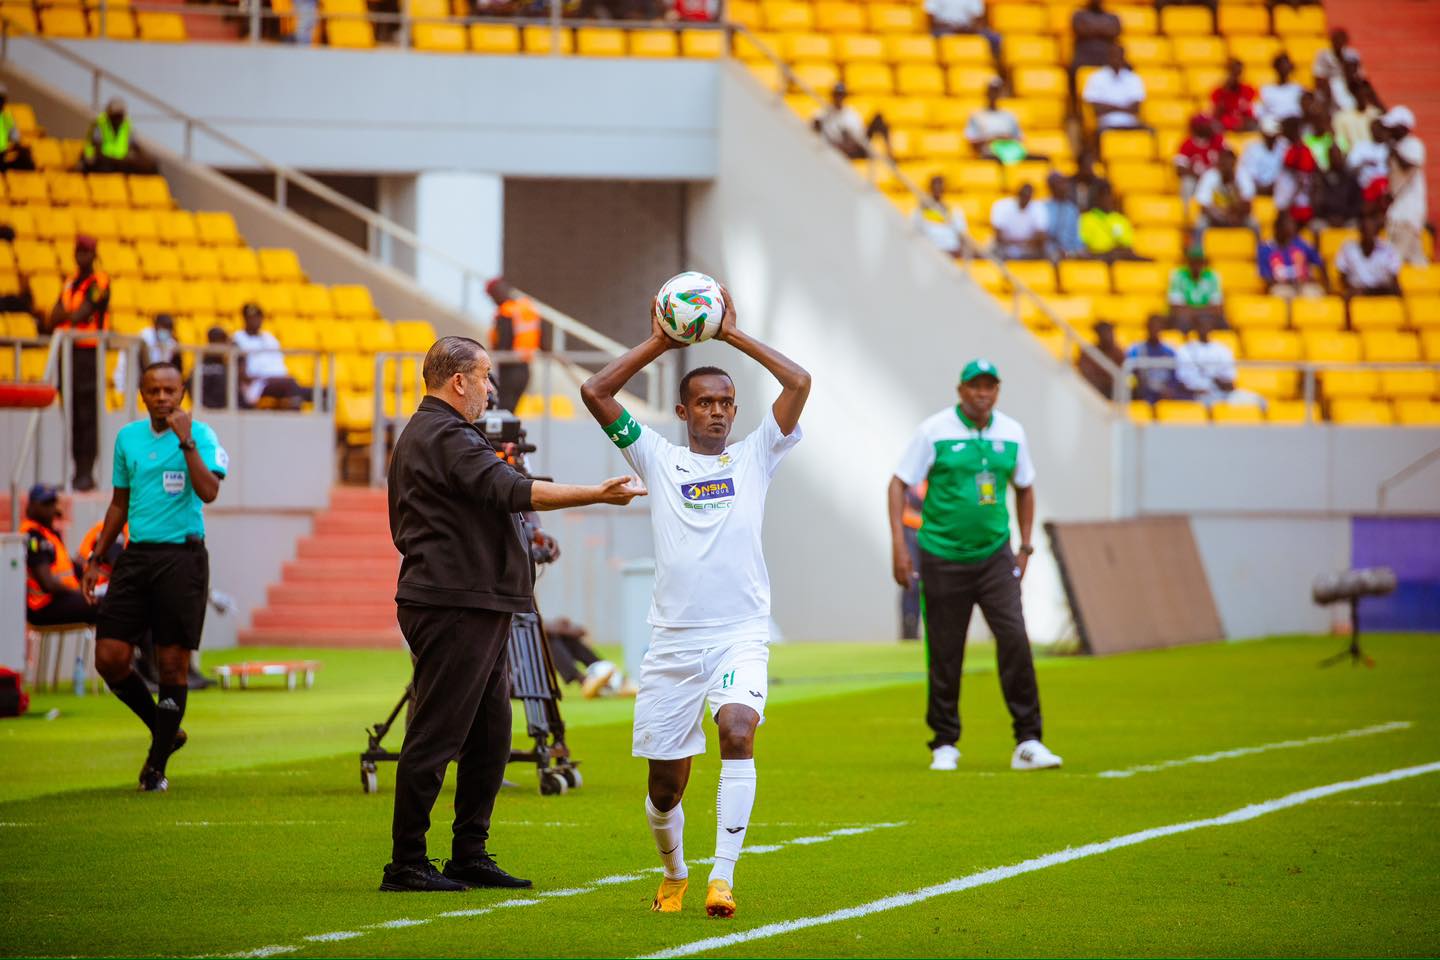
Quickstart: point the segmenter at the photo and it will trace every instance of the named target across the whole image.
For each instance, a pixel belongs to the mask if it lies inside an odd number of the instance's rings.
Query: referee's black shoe
[[[469,889],[469,885],[446,877],[440,873],[430,860],[417,863],[387,864],[379,890],[383,892],[459,892]]]
[[[446,878],[475,887],[522,889],[533,887],[532,881],[512,876],[497,865],[490,854],[483,853],[478,856],[461,860],[450,860],[445,863],[443,874]]]
[[[166,792],[168,788],[168,781],[163,772],[146,763],[140,774],[138,792]]]

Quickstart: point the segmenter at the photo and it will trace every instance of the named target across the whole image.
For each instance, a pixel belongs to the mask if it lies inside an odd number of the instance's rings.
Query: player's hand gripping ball
[[[661,288],[655,300],[655,318],[662,331],[673,340],[683,344],[695,343],[711,339],[719,332],[724,314],[725,306],[719,283],[713,278],[700,272],[688,271],[671,278]]]

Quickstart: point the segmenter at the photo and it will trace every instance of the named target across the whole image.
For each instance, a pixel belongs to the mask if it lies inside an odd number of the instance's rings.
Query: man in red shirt
[[[1256,89],[1242,81],[1243,65],[1238,59],[1231,59],[1227,65],[1227,80],[1211,94],[1213,117],[1225,131],[1247,131],[1256,129],[1257,123],[1255,106],[1258,96]]]
[[[1181,197],[1187,202],[1194,192],[1197,181],[1206,172],[1217,164],[1221,152],[1225,146],[1223,134],[1217,130],[1214,121],[1202,114],[1197,114],[1190,120],[1190,136],[1182,142],[1174,161],[1181,180]]]

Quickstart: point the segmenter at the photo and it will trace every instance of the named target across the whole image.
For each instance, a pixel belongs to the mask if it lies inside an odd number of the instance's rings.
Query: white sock
[[[681,879],[688,876],[688,869],[685,863],[683,848],[684,817],[682,804],[678,803],[672,810],[665,812],[658,811],[647,794],[645,802],[646,816],[664,866],[665,876],[670,879]]]
[[[722,760],[717,800],[717,824],[715,861],[709,880],[721,879],[733,885],[733,872],[739,857],[755,800],[757,776],[753,759]]]

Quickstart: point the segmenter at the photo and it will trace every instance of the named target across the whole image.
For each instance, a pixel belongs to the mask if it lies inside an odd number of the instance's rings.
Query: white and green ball
[[[712,339],[719,331],[724,312],[724,303],[719,283],[713,278],[703,273],[688,271],[671,278],[663,284],[655,300],[655,316],[666,335],[680,343],[690,344]]]

